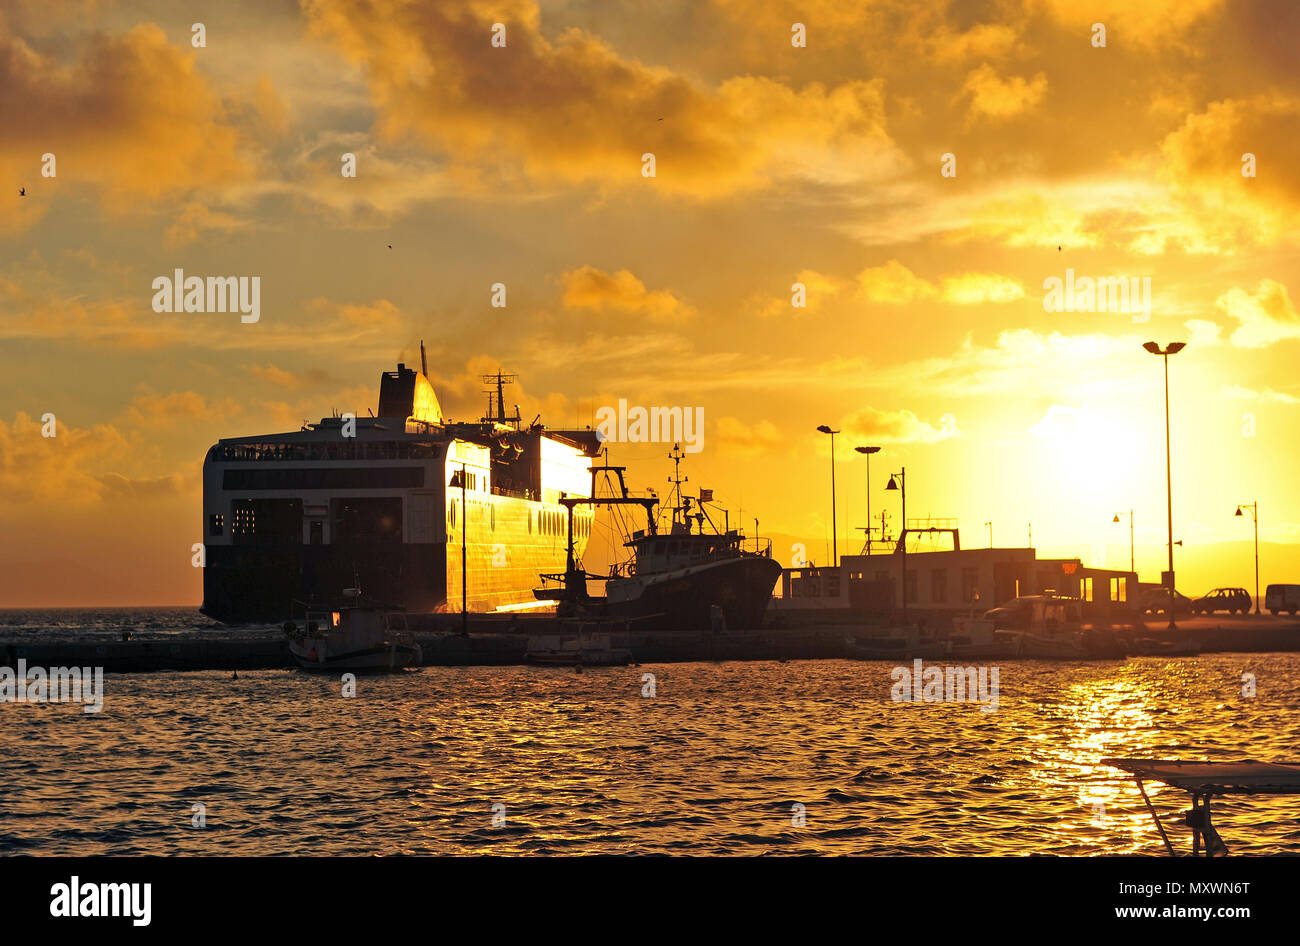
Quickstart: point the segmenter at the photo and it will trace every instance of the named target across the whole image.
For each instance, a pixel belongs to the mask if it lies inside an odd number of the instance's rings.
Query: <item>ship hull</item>
[[[753,629],[761,626],[776,582],[783,569],[774,559],[758,556],[746,556],[658,574],[609,580],[606,586],[605,610],[610,617],[631,620],[633,629],[706,630],[714,628],[713,605],[721,607],[726,627],[732,629]]]
[[[446,528],[447,542],[400,542],[356,544],[209,545],[206,549],[203,614],[227,624],[280,622],[294,601],[329,600],[330,590],[360,585],[371,598],[417,613],[460,612],[462,603],[461,570],[461,532]],[[565,539],[556,529],[546,533],[529,524],[553,507],[509,497],[481,496],[466,538],[465,558],[469,576],[465,602],[472,613],[488,612],[505,607],[536,604],[533,591],[539,573],[563,569],[566,559]],[[586,536],[574,539],[578,556],[586,547]]]

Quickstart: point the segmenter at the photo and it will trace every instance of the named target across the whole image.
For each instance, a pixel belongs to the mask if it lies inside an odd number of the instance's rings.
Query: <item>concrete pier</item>
[[[267,669],[295,666],[284,640],[277,635],[239,639],[181,639],[71,642],[13,641],[0,644],[0,664],[15,666],[20,657],[33,667],[97,666],[110,673],[123,672]],[[627,646],[635,663],[710,660],[790,660],[846,657],[844,635],[853,627],[838,623],[723,633],[647,631],[615,634],[615,646]],[[471,621],[469,636],[459,634],[459,619],[448,621],[441,615],[436,627],[414,635],[422,647],[425,665],[451,666],[523,664],[530,633],[558,633],[555,621],[537,616],[516,619],[482,616]],[[1171,632],[1161,620],[1114,630],[1129,638],[1197,644],[1201,653],[1234,653],[1300,651],[1300,620],[1267,617],[1189,618]]]

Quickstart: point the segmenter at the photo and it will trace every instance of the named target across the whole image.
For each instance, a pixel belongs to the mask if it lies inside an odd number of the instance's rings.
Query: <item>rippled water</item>
[[[1135,659],[1108,663],[1003,663],[997,712],[966,704],[892,703],[889,664],[840,661],[671,664],[621,668],[430,668],[394,676],[360,677],[355,698],[341,697],[339,681],[289,670],[108,675],[105,710],[94,716],[68,705],[0,704],[0,851],[45,854],[360,854],[431,853],[1026,854],[1161,853],[1162,846],[1132,782],[1097,763],[1105,755],[1286,760],[1300,756],[1300,653]],[[1216,802],[1216,822],[1234,854],[1300,852],[1300,795]],[[1184,793],[1149,783],[1152,800],[1163,814],[1188,807]],[[206,806],[207,828],[191,828],[191,805]],[[1257,697],[1241,696],[1243,671],[1256,675]],[[654,674],[656,696],[642,697],[644,673]],[[793,825],[795,804],[804,805],[805,825]]]

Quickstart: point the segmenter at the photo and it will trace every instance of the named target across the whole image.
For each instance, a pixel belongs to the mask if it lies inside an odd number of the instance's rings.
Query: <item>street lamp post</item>
[[[1255,569],[1255,614],[1260,616],[1259,579],[1258,525],[1258,502],[1250,504],[1242,504],[1238,506],[1235,516],[1239,517],[1243,516],[1243,509],[1249,509],[1254,523],[1254,547]]]
[[[833,554],[833,567],[838,567],[835,492],[835,468],[834,435],[841,431],[832,429],[827,425],[820,425],[816,430],[831,436],[831,474],[832,496],[832,532]]]
[[[902,592],[902,611],[904,628],[908,624],[907,611],[907,578],[906,555],[906,534],[907,528],[906,509],[905,466],[898,473],[892,475],[886,488],[887,491],[893,490],[900,491],[902,524],[899,543],[901,548]]]
[[[1168,357],[1181,351],[1186,345],[1182,342],[1171,342],[1162,350],[1156,341],[1148,341],[1142,346],[1146,351],[1162,357],[1164,363],[1166,432],[1167,484],[1168,551],[1169,629],[1176,629],[1175,612],[1176,599],[1173,554],[1174,543],[1172,525],[1172,490],[1168,369]]]
[[[855,451],[865,456],[866,464],[866,554],[871,555],[871,539],[870,534],[871,526],[870,503],[870,456],[880,451],[881,447],[877,446],[856,446]]]
[[[1127,513],[1116,513],[1113,519],[1113,523],[1120,523],[1120,515],[1126,515],[1130,521],[1130,572],[1135,574],[1134,538],[1133,511],[1132,509]]]
[[[468,517],[466,500],[467,482],[467,472],[466,465],[462,463],[461,469],[455,472],[449,484],[450,488],[460,487],[462,494],[462,501],[460,511],[460,528],[462,535],[461,563],[462,567],[461,577],[462,581],[462,637],[468,637],[467,584],[468,580],[467,559],[467,543]]]

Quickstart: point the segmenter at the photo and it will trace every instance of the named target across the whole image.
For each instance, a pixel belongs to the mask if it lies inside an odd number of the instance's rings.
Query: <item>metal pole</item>
[[[830,433],[831,441],[832,507],[832,532],[833,554],[833,567],[838,567],[836,516],[835,473],[834,432]]]
[[[461,528],[462,534],[462,636],[468,637],[467,584],[468,580],[467,559],[467,534],[469,521],[466,496],[467,482],[467,471],[464,462],[461,470],[462,488]]]
[[[1134,512],[1132,508],[1130,511],[1130,572],[1135,574],[1134,533]]]
[[[905,467],[900,471],[901,489],[902,525],[900,533],[900,540],[902,544],[902,610],[904,627],[908,627],[907,594],[906,538],[907,525],[906,512],[906,496]]]
[[[1260,616],[1259,579],[1259,562],[1258,539],[1258,504],[1256,501],[1254,513],[1255,539],[1255,614]]]
[[[870,504],[870,453],[864,454],[866,461],[866,550],[868,555],[872,554],[870,533],[871,527]]]
[[[1168,629],[1176,629],[1175,612],[1176,597],[1174,573],[1173,550],[1174,545],[1172,525],[1172,488],[1169,399],[1168,370],[1168,352],[1163,354],[1165,381],[1166,435],[1167,470],[1167,507],[1168,541],[1169,599],[1169,620]]]

